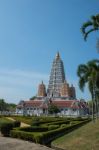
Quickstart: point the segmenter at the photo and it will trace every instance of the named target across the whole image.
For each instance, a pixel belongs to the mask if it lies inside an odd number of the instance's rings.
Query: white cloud
[[[18,103],[20,99],[28,99],[32,96],[37,94],[38,86],[39,83],[41,83],[42,79],[46,85],[48,84],[49,76],[48,74],[42,74],[44,73],[30,71],[22,70],[14,69],[16,70],[10,69],[11,70],[4,69],[2,70],[1,68],[0,73],[0,98],[3,98],[8,102]],[[78,86],[78,78],[74,79],[71,77],[70,76],[68,80],[67,78],[67,82],[71,85],[72,84],[76,87],[76,91],[77,97],[78,98],[90,99],[90,95],[88,90],[86,87],[84,93],[80,91],[80,90]]]
[[[37,93],[37,89],[38,85],[42,80],[47,84],[48,80],[48,75],[46,74],[41,73],[37,72],[30,71],[16,70],[10,70],[2,69],[4,70],[0,70],[0,98],[5,98],[7,101],[12,102],[18,103],[17,102],[21,99],[25,99],[29,98]]]

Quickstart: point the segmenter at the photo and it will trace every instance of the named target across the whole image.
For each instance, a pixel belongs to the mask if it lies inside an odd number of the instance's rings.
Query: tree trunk
[[[94,118],[95,120],[94,115],[94,94],[92,94],[92,121],[95,122],[95,121]]]
[[[96,95],[97,107],[97,120],[99,117],[99,99],[98,95]]]

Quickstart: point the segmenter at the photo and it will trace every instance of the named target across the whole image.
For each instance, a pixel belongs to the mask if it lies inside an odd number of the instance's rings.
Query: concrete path
[[[42,145],[33,143],[31,142],[25,141],[18,139],[7,137],[3,137],[0,132],[0,150],[54,150],[52,149]],[[22,122],[21,125],[21,127],[29,126],[31,126]],[[9,120],[15,121],[13,118],[7,117]]]
[[[52,149],[42,145],[37,144],[30,142],[17,139],[5,137],[0,137],[0,150],[54,150]]]

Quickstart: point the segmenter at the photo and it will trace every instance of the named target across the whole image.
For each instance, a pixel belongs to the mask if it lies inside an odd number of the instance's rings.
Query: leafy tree
[[[36,96],[34,96],[29,99],[31,100],[35,100],[36,98]]]
[[[16,109],[16,104],[10,103],[8,104],[7,102],[7,110],[10,111],[15,111]]]
[[[99,14],[96,15],[92,16],[91,16],[90,20],[86,22],[82,25],[81,30],[83,34],[84,38],[84,40],[86,40],[89,34],[94,31],[98,31],[99,29]]]
[[[55,114],[59,112],[60,112],[60,111],[56,105],[52,104],[50,104],[48,108],[48,112],[51,114]]]
[[[7,109],[7,105],[4,100],[5,99],[0,99],[0,111],[8,110]]]
[[[10,103],[12,104],[6,103],[4,99],[0,99],[0,111],[15,111],[16,107],[16,104]]]
[[[86,64],[82,64],[78,66],[77,74],[79,78],[79,86],[82,91],[83,91],[86,84],[87,82],[89,90],[91,94],[92,100],[92,120],[94,120],[94,105],[96,104],[97,107],[96,94],[97,96],[96,89],[99,89],[99,60],[91,60],[93,61],[90,61]]]

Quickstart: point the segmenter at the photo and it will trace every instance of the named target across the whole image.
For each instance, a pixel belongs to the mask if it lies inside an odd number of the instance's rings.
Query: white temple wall
[[[30,107],[28,107],[26,108],[22,109],[24,108],[20,109],[17,108],[16,111],[17,114],[28,115],[33,116],[31,115],[39,116],[43,114],[48,115],[48,111],[46,108],[44,112],[42,108]],[[86,112],[84,109],[80,109],[66,108],[60,108],[60,113],[57,114],[60,116],[72,116],[70,117],[75,116],[75,117],[78,116],[83,116],[87,113]]]

